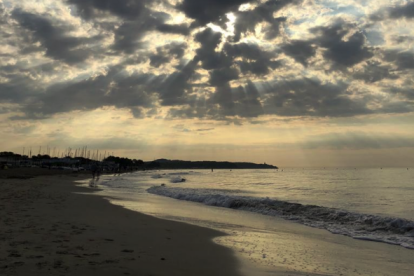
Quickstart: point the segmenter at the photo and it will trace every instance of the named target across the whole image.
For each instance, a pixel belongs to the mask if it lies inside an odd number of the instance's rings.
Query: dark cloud
[[[408,100],[413,101],[414,101],[414,80],[410,79],[406,79],[402,84],[384,88],[383,90],[392,94],[402,96]],[[414,102],[409,102],[409,104],[411,104],[414,108]]]
[[[406,4],[392,8],[389,10],[389,14],[390,18],[414,18],[414,2],[410,2]]]
[[[68,26],[60,24],[60,27],[53,23],[51,20],[41,16],[19,10],[15,10],[13,13],[13,18],[18,21],[21,27],[28,31],[27,43],[33,44],[40,41],[42,48],[35,48],[39,50],[44,48],[46,55],[54,59],[63,61],[69,64],[75,64],[86,60],[92,53],[86,46],[90,43],[96,43],[101,37],[94,37],[90,38],[86,37],[75,37],[68,34],[71,30]],[[27,46],[26,48],[26,54],[27,52]]]
[[[289,5],[294,4],[298,4],[302,2],[302,0],[270,0],[262,4],[261,4],[252,10],[241,12],[236,12],[237,20],[235,26],[235,32],[234,41],[237,42],[240,40],[242,35],[248,33],[254,33],[256,25],[263,22],[267,22],[269,24],[264,31],[267,39],[272,39],[276,37],[280,34],[280,27],[282,23],[286,21],[286,17],[274,17],[274,14],[278,11]]]
[[[384,55],[384,59],[389,62],[391,62],[395,64],[399,70],[414,69],[414,52],[409,51],[405,51],[389,50],[390,51],[386,51]]]
[[[146,47],[141,41],[149,31],[155,31],[158,27],[163,25],[165,20],[168,18],[164,13],[151,12],[153,13],[145,13],[140,17],[133,21],[126,21],[122,23],[119,27],[114,30],[115,37],[115,41],[112,47],[115,51],[129,54],[134,53],[137,49]]]
[[[239,86],[236,90],[236,99],[239,106],[238,113],[239,117],[256,117],[264,114],[263,107],[261,101],[261,97],[258,90],[253,82],[249,81],[246,86]]]
[[[39,113],[43,113],[49,115],[61,112],[68,112],[74,110],[91,110],[106,106],[114,106],[120,108],[129,108],[135,117],[140,117],[143,113],[143,108],[152,110],[146,111],[145,115],[150,116],[154,115],[158,112],[153,108],[159,103],[165,106],[181,105],[188,102],[188,95],[192,90],[191,80],[194,74],[197,61],[190,61],[176,71],[169,75],[157,75],[150,73],[140,73],[128,74],[123,70],[124,66],[130,64],[129,61],[112,67],[107,74],[71,83],[64,83],[53,86],[47,89],[43,96],[36,97],[36,110],[29,110],[30,114]],[[179,56],[183,53],[179,52],[180,44],[175,44],[165,46],[174,54]]]
[[[151,93],[146,87],[150,87],[150,83],[153,76],[149,74],[139,74],[127,75],[123,74],[121,68],[113,67],[107,74],[89,78],[81,81],[73,82],[61,83],[51,86],[46,89],[31,87],[31,93],[24,92],[28,85],[16,84],[12,87],[9,83],[7,88],[13,87],[13,94],[1,96],[9,99],[9,102],[19,102],[22,106],[21,111],[26,114],[22,117],[17,117],[14,119],[42,119],[58,113],[62,113],[74,111],[83,111],[92,110],[107,106],[113,106],[119,108],[136,108],[138,107],[151,108],[156,101],[156,95]],[[5,89],[0,86],[0,90]]]
[[[413,84],[404,80],[411,79],[414,66],[414,53],[406,49],[388,50],[386,45],[378,42],[383,34],[340,18],[326,26],[320,26],[309,30],[313,37],[307,40],[290,40],[289,25],[291,21],[280,15],[282,10],[292,5],[301,4],[302,0],[288,0],[250,1],[254,5],[252,10],[238,11],[240,5],[249,1],[236,0],[182,1],[175,7],[194,20],[194,24],[172,24],[171,15],[157,10],[159,1],[139,0],[66,0],[72,7],[73,15],[80,15],[99,37],[78,37],[71,33],[78,31],[72,25],[48,14],[34,14],[27,11],[15,10],[10,19],[0,3],[1,24],[0,36],[10,48],[20,47],[21,60],[16,53],[1,55],[9,60],[0,66],[0,99],[2,103],[18,105],[23,115],[14,119],[42,119],[61,113],[75,111],[87,111],[109,106],[128,109],[135,118],[142,118],[158,115],[158,108],[169,111],[169,117],[194,118],[204,118],[239,123],[244,118],[254,118],[264,115],[322,117],[343,117],[377,113],[390,113],[413,112]],[[204,27],[206,23],[213,22],[225,29],[229,19],[224,15],[231,10],[236,16],[234,37]],[[260,23],[262,27],[260,37],[270,41],[264,45],[244,42],[243,37],[254,32]],[[396,7],[387,10],[387,18],[410,18],[410,5],[406,4],[404,11]],[[389,95],[384,96],[351,90],[364,82],[372,89],[381,89]],[[154,31],[163,34],[157,42],[165,38],[165,45],[156,48],[146,36]],[[291,71],[286,56],[303,65],[298,71]],[[36,55],[42,53],[54,60],[39,66]],[[411,37],[389,33],[398,43],[411,41]],[[72,80],[59,83],[58,78],[65,73],[76,76]],[[324,74],[330,75],[321,79],[306,79],[299,76]],[[176,42],[177,35],[188,36],[189,44]],[[281,44],[277,45],[274,39],[281,34],[282,28],[286,28]],[[94,65],[91,70],[75,71],[86,65],[85,61]],[[100,43],[104,38],[113,39],[113,44]],[[378,48],[368,47],[366,35],[371,37],[370,43]],[[121,60],[118,65],[106,67],[117,59]],[[190,47],[193,40],[198,44],[195,50]],[[141,65],[134,74],[130,72],[136,65]],[[336,72],[330,74],[325,62]],[[87,77],[80,75],[86,71],[93,76]],[[332,80],[337,76],[345,82]],[[316,60],[322,55],[324,60]]]
[[[195,117],[200,118],[206,118],[218,120],[226,120],[230,122],[234,120],[234,117],[247,118],[256,117],[264,114],[263,108],[260,99],[260,95],[256,87],[251,81],[245,86],[240,86],[236,88],[232,88],[227,84],[217,87],[214,93],[210,94],[209,98],[202,101],[195,102],[193,106],[176,109],[170,111],[170,116],[176,117],[193,118]],[[238,123],[237,120],[233,123]]]
[[[195,35],[195,40],[201,44],[201,47],[196,50],[196,59],[201,62],[203,68],[207,70],[216,69],[231,66],[231,60],[222,52],[216,52],[216,49],[222,40],[222,34],[218,32],[214,32],[211,28],[206,28],[205,30],[200,32]]]
[[[279,81],[267,84],[263,89],[266,95],[264,98],[264,109],[267,114],[274,114],[282,116],[307,116],[330,117],[346,117],[364,114],[369,114],[373,112],[368,108],[365,100],[355,100],[350,98],[347,91],[348,85],[344,83],[324,83],[317,79],[304,79],[299,79],[283,81]]]
[[[325,27],[317,27],[312,29],[311,31],[318,36],[314,41],[316,44],[325,49],[323,54],[326,59],[332,61],[334,67],[338,68],[351,67],[373,56],[372,50],[366,46],[366,39],[363,33],[357,29],[355,25],[347,22],[341,19],[337,19],[332,25]]]
[[[165,45],[156,49],[157,53],[152,55],[150,55],[150,65],[154,67],[158,67],[162,65],[163,64],[170,62],[173,58],[177,59],[181,59],[183,56],[187,47],[187,43],[170,43],[172,44]]]
[[[380,81],[384,79],[397,79],[400,77],[399,76],[393,73],[391,68],[389,66],[383,65],[377,62],[367,62],[361,69],[357,70],[353,73],[353,78],[362,80],[367,83],[374,83]]]
[[[223,52],[229,57],[234,60],[235,59],[240,58],[242,59],[233,62],[239,66],[240,70],[243,74],[266,75],[270,72],[269,68],[275,69],[282,64],[278,61],[274,60],[277,54],[273,51],[270,52],[262,50],[259,45],[255,44],[242,43],[234,44],[226,43],[223,48]]]
[[[192,91],[192,86],[190,82],[195,72],[195,69],[198,63],[198,60],[192,60],[179,70],[171,74],[153,88],[158,92],[161,101],[160,103],[164,106],[170,106],[188,104],[188,96]]]
[[[239,77],[239,73],[237,69],[235,68],[230,67],[226,68],[218,69],[210,71],[210,85],[218,87],[227,84],[229,81],[238,79]]]
[[[414,42],[414,37],[412,36],[400,35],[402,36],[397,36],[393,38],[393,40],[394,42],[399,44],[401,43],[410,42]]]
[[[143,109],[144,108],[138,107],[132,107],[131,110],[131,112],[134,117],[134,118],[141,119],[146,117],[144,112]]]
[[[234,44],[226,43],[223,48],[223,51],[229,56],[233,58],[241,57],[247,60],[261,60],[274,58],[277,55],[273,52],[269,52],[262,50],[260,46],[256,44],[250,43],[242,43]]]
[[[408,3],[387,8],[383,9],[380,10],[370,16],[370,19],[374,21],[381,21],[387,19],[401,19],[399,18],[413,19],[414,17],[414,2],[408,2]]]
[[[180,10],[185,13],[187,17],[195,19],[198,24],[203,26],[211,22],[214,22],[220,19],[220,17],[229,12],[237,10],[240,5],[246,3],[250,2],[252,0],[205,0],[201,1],[191,0],[184,0],[176,7]]]
[[[146,11],[145,3],[149,1],[141,0],[121,0],[123,1],[115,0],[67,0],[68,3],[77,6],[77,12],[85,18],[87,19],[91,19],[95,17],[101,17],[107,15],[108,13],[114,15],[127,19],[134,20]]]
[[[231,87],[227,84],[228,85],[218,87],[215,92],[210,99],[210,100],[213,104],[218,106],[218,107],[215,111],[215,115],[221,117],[234,116],[237,114],[235,108],[236,110],[236,105],[234,99],[233,100],[233,95]]]
[[[39,84],[34,81],[29,77],[23,74],[11,74],[7,75],[8,81],[0,83],[0,97],[1,103],[14,103],[19,104],[24,106],[31,97],[36,97],[39,91],[43,91]]]
[[[162,24],[158,26],[157,25],[156,30],[163,33],[176,34],[180,34],[186,36],[190,34],[191,30],[187,24]]]
[[[309,65],[308,64],[308,59],[312,57],[316,54],[316,48],[313,46],[311,41],[299,40],[294,40],[289,43],[281,46],[283,52],[287,55],[291,57],[296,61],[300,63],[305,66]]]
[[[138,49],[146,47],[142,42],[142,40],[148,32],[155,31],[168,34],[177,34],[188,35],[190,31],[189,27],[185,24],[177,25],[173,25],[165,23],[172,17],[169,14],[153,10],[148,7],[155,1],[143,0],[125,0],[121,1],[115,0],[68,0],[68,3],[76,6],[79,14],[84,18],[90,20],[95,20],[94,23],[107,31],[113,32],[115,36],[115,40],[112,49],[119,53],[123,53],[132,54]],[[107,16],[109,14],[119,17],[122,21],[120,25],[107,23],[100,23],[94,19]]]
[[[247,61],[237,61],[236,64],[238,64],[242,73],[246,75],[250,73],[256,75],[260,76],[261,75],[267,75],[269,72],[269,68],[267,64],[263,62],[259,61],[245,62]]]

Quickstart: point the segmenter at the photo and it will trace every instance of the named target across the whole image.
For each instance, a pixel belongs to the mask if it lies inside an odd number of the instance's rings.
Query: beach
[[[217,231],[183,223],[160,219],[128,210],[110,203],[102,197],[90,195],[90,189],[75,185],[75,181],[88,179],[89,175],[83,174],[65,173],[40,169],[15,169],[0,172],[0,275],[215,275],[240,275],[238,262],[232,250],[213,242],[212,239],[224,234]]]
[[[245,211],[216,207],[149,194],[145,191],[139,192],[128,189],[127,182],[141,190],[148,186],[131,181],[146,176],[145,171],[117,176],[102,176],[97,188],[88,188],[90,174],[30,168],[0,171],[0,275],[190,275],[299,276],[336,275],[380,275],[384,276],[411,275],[414,268],[414,251],[390,244],[354,239],[341,235],[335,235],[325,230],[310,227],[286,220]],[[119,185],[121,191],[131,196],[130,199],[108,188],[111,183]],[[150,171],[147,176],[150,182],[154,181]],[[182,184],[166,184],[170,186]]]

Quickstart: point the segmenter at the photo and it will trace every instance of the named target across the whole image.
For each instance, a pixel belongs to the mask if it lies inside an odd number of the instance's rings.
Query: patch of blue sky
[[[366,30],[365,33],[366,38],[370,45],[375,46],[380,46],[385,44],[385,41],[383,35],[380,31],[374,30]]]
[[[289,28],[289,27],[285,25],[283,28],[284,29],[284,33],[289,37],[292,37],[295,33],[294,31]]]
[[[292,25],[300,25],[304,23],[310,22],[314,22],[316,20],[309,18],[303,18],[296,20],[292,22]]]
[[[8,0],[4,0],[1,4],[1,0],[0,2],[0,6],[2,3],[6,9],[11,9],[15,6],[16,2],[15,4],[13,1]]]
[[[364,11],[354,6],[349,5],[349,6],[335,6],[328,7],[332,10],[329,12],[325,13],[325,15],[339,15],[344,14],[349,16],[350,15],[356,17],[356,18],[365,17],[366,15]]]

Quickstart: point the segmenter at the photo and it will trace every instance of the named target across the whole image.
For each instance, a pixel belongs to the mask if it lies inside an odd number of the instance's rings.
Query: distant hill
[[[278,169],[278,167],[271,165],[265,164],[258,164],[246,162],[229,162],[223,161],[225,162],[207,161],[187,161],[177,160],[159,159],[152,162],[147,162],[150,164],[156,164],[156,167],[160,169]]]

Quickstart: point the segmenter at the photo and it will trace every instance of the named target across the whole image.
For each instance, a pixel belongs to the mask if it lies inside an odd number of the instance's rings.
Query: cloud
[[[188,96],[192,91],[192,86],[189,82],[194,75],[195,71],[198,61],[193,59],[180,69],[174,72],[168,76],[159,84],[155,84],[154,88],[156,92],[158,92],[160,100],[160,104],[164,106],[168,106],[181,105],[187,104],[189,99]]]
[[[180,34],[185,36],[189,35],[191,30],[188,24],[160,24],[160,25],[156,27],[156,30],[163,33],[170,34]]]
[[[306,116],[329,117],[346,117],[372,113],[373,111],[368,108],[365,100],[351,99],[347,90],[349,86],[345,83],[324,83],[317,79],[300,78],[291,80],[281,80],[270,83],[266,86],[265,91],[266,95],[264,103],[264,109],[267,114],[274,114],[282,116]]]
[[[22,117],[18,116],[13,119],[43,119],[55,114],[76,111],[83,111],[92,110],[107,106],[114,106],[119,108],[152,107],[154,102],[153,95],[141,88],[151,79],[152,75],[144,74],[140,75],[136,74],[122,77],[122,72],[114,68],[105,75],[102,75],[75,82],[60,83],[49,87],[43,92],[30,95],[23,94],[24,104],[22,110],[26,115]],[[22,91],[24,87],[20,87],[18,91]]]
[[[170,62],[173,58],[177,59],[181,59],[183,56],[187,47],[187,43],[172,43],[163,46],[156,49],[157,53],[152,55],[150,55],[150,65],[154,67],[158,67],[162,65],[163,64]]]
[[[414,36],[400,35],[393,37],[393,41],[398,44],[408,42],[414,42]]]
[[[108,13],[114,15],[121,17],[125,19],[133,20],[143,14],[146,10],[145,4],[149,1],[141,0],[125,0],[121,1],[115,0],[67,0],[68,3],[77,6],[77,12],[85,18],[88,19],[92,19],[98,17],[105,17]]]
[[[348,8],[341,8],[338,1],[332,1],[331,12],[326,12],[326,3],[312,4],[308,1],[292,0],[247,1],[227,0],[193,1],[185,0],[174,6],[164,1],[134,0],[117,1],[113,0],[67,0],[53,5],[29,10],[30,3],[24,2],[0,7],[1,18],[2,58],[0,65],[0,98],[2,102],[15,104],[19,109],[11,113],[13,119],[41,119],[75,111],[89,111],[109,106],[129,110],[136,119],[168,114],[165,118],[193,118],[219,120],[235,123],[262,116],[305,117],[349,117],[377,113],[401,113],[414,111],[410,82],[413,77],[414,55],[410,47],[412,32],[408,29],[372,24],[364,14],[373,7],[362,4],[351,9],[363,18],[347,14]],[[411,5],[386,8],[388,17],[408,18]],[[319,11],[308,17],[307,12],[314,9]],[[373,43],[378,37],[383,38],[383,43]],[[235,21],[225,15],[232,11]],[[62,11],[62,16],[57,17],[56,10]],[[240,4],[248,4],[244,8],[239,10]],[[394,40],[405,44],[396,46]]]
[[[226,85],[229,81],[238,79],[239,77],[238,69],[230,67],[228,68],[218,69],[210,71],[210,85],[219,87],[220,86]]]
[[[240,43],[234,44],[226,43],[223,48],[223,52],[227,57],[232,59],[235,64],[239,66],[240,70],[243,74],[247,74],[251,73],[255,75],[266,75],[270,72],[269,68],[274,69],[282,65],[280,62],[275,60],[277,54],[273,51],[266,51],[262,50],[260,46],[256,44],[250,43]],[[233,60],[238,59],[237,62]]]
[[[399,78],[399,76],[393,72],[392,68],[386,65],[382,65],[381,63],[377,62],[372,62],[368,61],[361,69],[357,70],[353,73],[353,78],[362,80],[367,83],[374,83],[380,81],[384,79],[394,79],[394,80]]]
[[[194,131],[201,132],[205,132],[214,130],[216,128],[205,128],[203,129],[197,129]]]
[[[265,22],[269,24],[264,31],[266,39],[270,40],[276,38],[280,33],[280,25],[286,21],[286,17],[274,17],[274,14],[285,7],[291,5],[300,4],[303,0],[269,0],[259,5],[252,10],[244,11],[236,13],[237,19],[235,26],[235,32],[234,41],[237,42],[241,39],[242,35],[246,35],[248,33],[255,33],[255,27],[260,23]]]
[[[46,51],[46,55],[54,59],[63,61],[69,64],[73,64],[85,61],[92,53],[86,46],[91,43],[94,43],[100,40],[100,37],[77,37],[67,34],[72,30],[69,26],[60,24],[60,26],[57,26],[58,21],[53,24],[52,20],[38,15],[22,11],[23,10],[15,10],[13,13],[13,18],[18,21],[21,27],[28,31],[27,43],[30,44],[40,43],[42,47]],[[26,53],[28,48],[26,46]],[[42,50],[39,47],[38,50]]]
[[[374,21],[381,21],[387,19],[402,19],[400,18],[413,19],[414,17],[414,2],[409,2],[401,5],[397,5],[393,7],[384,8],[378,11],[370,16],[370,19]]]
[[[134,53],[137,49],[146,47],[144,46],[141,41],[145,36],[148,32],[156,30],[161,26],[163,26],[165,21],[169,18],[165,13],[152,12],[148,11],[148,13],[145,13],[133,21],[126,21],[122,23],[119,27],[115,29],[114,33],[115,37],[115,41],[112,47],[115,51],[129,54]]]
[[[286,44],[281,47],[283,52],[287,55],[291,57],[296,61],[300,63],[305,66],[309,65],[308,64],[308,59],[316,55],[316,48],[313,46],[311,41],[299,40],[294,40]]]
[[[237,10],[240,5],[251,1],[247,0],[208,0],[200,1],[188,0],[184,0],[176,7],[187,15],[186,16],[195,20],[199,25],[203,26],[209,23],[217,21],[220,17],[229,12]]]
[[[207,28],[200,32],[195,35],[195,41],[200,43],[202,45],[196,51],[196,59],[201,62],[203,68],[207,70],[216,69],[231,66],[231,60],[222,52],[216,52],[216,49],[222,40],[222,34],[219,32],[214,32],[211,28]]]
[[[389,62],[391,62],[395,64],[399,70],[414,69],[414,52],[410,51],[389,50],[385,52],[385,57],[384,59]]]
[[[157,1],[141,0],[127,0],[123,1],[111,0],[67,0],[68,3],[77,7],[78,14],[87,20],[92,21],[106,31],[113,32],[115,40],[112,49],[119,53],[123,53],[132,54],[138,49],[146,48],[141,40],[146,36],[148,32],[156,31],[167,34],[177,34],[188,35],[190,31],[189,27],[185,24],[174,25],[165,23],[172,17],[169,14],[149,8],[150,4],[153,4]],[[121,21],[110,22],[100,21],[103,18],[107,17],[111,15],[118,17]]]
[[[408,100],[410,100],[410,102],[405,102],[406,105],[411,105],[411,111],[414,104],[414,95],[414,91],[413,86],[414,88],[414,83],[413,79],[407,79],[399,85],[398,86],[384,87],[383,89],[388,92],[394,95],[397,95],[402,96]]]
[[[317,36],[314,40],[314,43],[324,49],[323,55],[325,59],[332,61],[334,68],[342,68],[351,67],[374,56],[372,49],[366,46],[366,39],[363,33],[353,24],[341,19],[337,19],[330,26],[316,27],[311,30]]]

